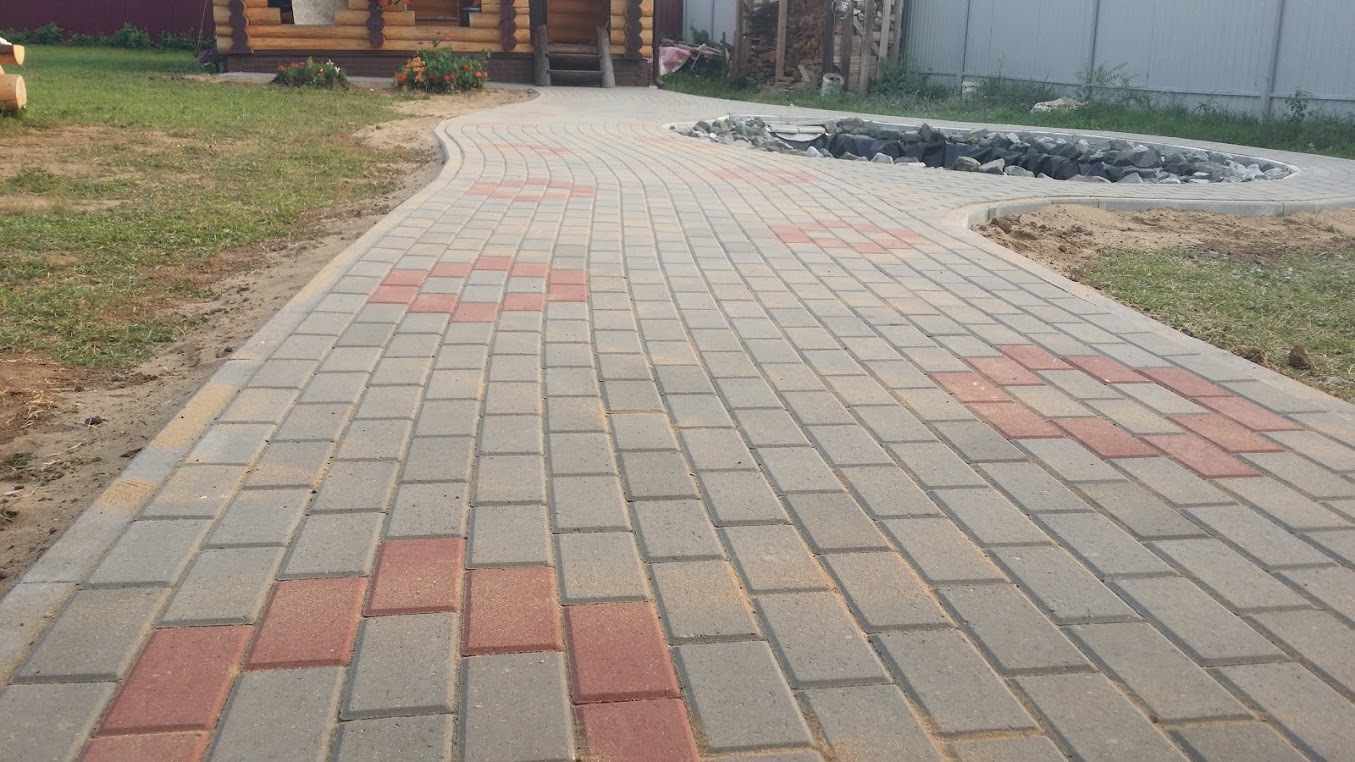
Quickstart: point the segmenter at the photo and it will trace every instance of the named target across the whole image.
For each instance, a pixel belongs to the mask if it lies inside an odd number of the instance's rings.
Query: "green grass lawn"
[[[688,75],[680,72],[664,78],[665,89],[699,95],[772,104],[907,117],[917,120],[933,119],[1067,129],[1110,131],[1194,139],[1351,158],[1355,158],[1355,119],[1312,114],[1296,124],[1283,116],[1267,121],[1211,109],[1189,109],[1179,106],[1139,107],[1137,95],[1124,90],[1111,92],[1106,100],[1074,111],[1031,114],[1030,109],[1035,103],[1057,97],[1060,93],[1041,83],[991,81],[971,98],[943,95],[944,89],[918,82],[916,73],[901,87],[878,86],[876,92],[866,94],[846,93],[823,98],[814,90],[792,91],[748,87],[726,80]],[[1286,104],[1277,104],[1277,112],[1286,111]],[[917,94],[927,90],[932,97]]]
[[[323,91],[201,82],[183,78],[200,71],[190,53],[31,46],[24,66],[9,69],[26,77],[30,106],[22,117],[0,118],[0,354],[46,354],[72,365],[123,367],[148,357],[156,343],[171,340],[186,326],[171,305],[201,294],[218,255],[297,235],[296,223],[313,210],[374,195],[393,185],[389,154],[361,147],[351,135],[363,126],[397,118],[390,96],[363,90]]]

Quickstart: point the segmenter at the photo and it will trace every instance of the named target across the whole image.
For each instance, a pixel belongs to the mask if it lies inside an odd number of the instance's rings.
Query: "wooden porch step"
[[[556,69],[552,68],[550,72],[552,86],[591,86],[600,87],[602,83],[602,73],[598,70],[574,69]]]

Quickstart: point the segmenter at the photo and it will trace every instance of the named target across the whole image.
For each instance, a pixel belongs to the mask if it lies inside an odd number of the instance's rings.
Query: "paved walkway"
[[[1064,184],[770,155],[676,136],[659,123],[753,108],[650,91],[549,90],[540,99],[445,125],[449,170],[340,257],[219,372],[0,605],[0,759],[427,760],[683,759],[736,756],[763,759],[1249,759],[1355,759],[1355,413],[1347,406],[1160,326],[967,233],[964,222],[1057,194],[1131,207],[1155,196],[1234,208],[1306,208],[1355,194],[1355,163],[1287,156],[1305,171],[1284,183],[1174,188]]]

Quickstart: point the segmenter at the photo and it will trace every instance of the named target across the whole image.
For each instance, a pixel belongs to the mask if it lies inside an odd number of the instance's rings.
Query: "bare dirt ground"
[[[72,368],[38,357],[0,357],[0,592],[1,596],[160,429],[224,360],[288,301],[319,270],[388,211],[429,183],[441,168],[441,157],[431,131],[442,120],[532,98],[528,90],[490,90],[481,93],[400,102],[397,106],[408,118],[369,127],[356,136],[372,148],[415,148],[393,171],[403,179],[399,187],[379,198],[327,209],[301,222],[305,235],[295,241],[245,253],[225,252],[217,260],[220,279],[213,282],[213,298],[176,307],[182,315],[205,318],[182,339],[134,369],[120,372]]]
[[[1114,212],[1083,205],[1051,206],[1036,212],[997,219],[976,229],[984,236],[1076,280],[1079,271],[1096,252],[1110,248],[1153,250],[1172,248],[1214,252],[1234,260],[1263,262],[1275,256],[1278,247],[1292,253],[1323,253],[1355,247],[1355,209],[1275,217],[1254,217],[1171,210],[1167,209],[1136,212]]]

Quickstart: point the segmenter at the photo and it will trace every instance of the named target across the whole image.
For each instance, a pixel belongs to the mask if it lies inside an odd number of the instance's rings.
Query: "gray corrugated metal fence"
[[[1139,88],[1193,104],[1210,100],[1233,111],[1269,112],[1282,108],[1284,99],[1299,90],[1310,93],[1314,109],[1355,112],[1355,3],[1351,0],[909,0],[904,55],[923,71],[956,79],[1002,77],[1077,86],[1089,71],[1116,68]]]

